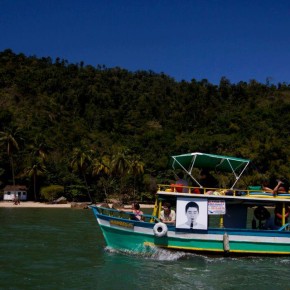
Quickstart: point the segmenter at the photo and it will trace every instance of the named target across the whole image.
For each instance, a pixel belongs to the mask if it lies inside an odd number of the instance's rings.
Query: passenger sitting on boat
[[[178,184],[182,186],[182,191],[183,193],[187,193],[189,192],[188,188],[188,184],[187,180],[184,179],[184,174],[181,172],[180,171],[177,175],[178,179],[177,178],[176,184]]]
[[[171,224],[175,224],[176,215],[175,211],[171,209],[171,204],[167,202],[166,201],[163,205],[163,209],[160,213],[160,220],[164,223]]]
[[[187,218],[187,222],[178,226],[179,228],[194,229],[206,229],[206,226],[202,224],[197,223],[197,221],[199,214],[199,205],[195,202],[188,202],[185,207],[185,211]]]
[[[200,173],[200,183],[206,190],[209,189],[207,193],[212,193],[211,190],[211,189],[218,188],[219,186],[218,180],[207,170],[206,169],[202,169]]]
[[[130,217],[133,219],[141,221],[142,219],[143,212],[140,210],[140,206],[139,203],[133,203],[132,206],[132,211],[133,215]]]

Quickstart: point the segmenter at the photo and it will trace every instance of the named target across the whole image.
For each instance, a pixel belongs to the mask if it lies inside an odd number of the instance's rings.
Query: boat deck
[[[190,197],[203,198],[220,199],[220,198],[232,200],[250,200],[254,201],[255,200],[273,202],[290,202],[290,193],[279,193],[276,195],[270,192],[266,192],[259,190],[230,189],[212,188],[204,188],[185,186],[181,186],[167,185],[159,184],[157,193],[158,195],[177,196],[186,196]],[[196,193],[196,191],[200,191],[202,193]]]

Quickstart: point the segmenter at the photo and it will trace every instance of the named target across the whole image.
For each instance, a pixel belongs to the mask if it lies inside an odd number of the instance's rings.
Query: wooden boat
[[[169,185],[159,184],[156,196],[156,201],[152,215],[144,215],[142,220],[135,220],[132,214],[118,210],[96,206],[91,206],[108,246],[114,249],[138,252],[148,252],[160,247],[177,251],[178,250],[212,254],[212,253],[232,255],[236,254],[253,255],[290,255],[290,236],[289,225],[287,221],[289,213],[288,204],[290,204],[290,193],[276,194],[262,191],[260,187],[253,187],[249,189],[238,189],[234,187],[251,160],[233,157],[200,153],[191,153],[171,157],[171,165],[174,170],[182,170],[189,176],[197,186]],[[193,174],[196,168],[233,173],[234,181],[231,187],[226,189],[216,188],[204,188]],[[159,218],[163,201],[169,201],[176,210],[176,223],[171,225],[161,222]],[[191,222],[196,224],[191,226],[188,209],[196,209],[198,216],[195,220],[191,217]]]

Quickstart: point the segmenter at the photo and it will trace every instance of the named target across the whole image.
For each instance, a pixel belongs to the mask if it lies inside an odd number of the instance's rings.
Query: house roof
[[[4,191],[27,191],[27,187],[24,185],[7,185],[4,187]]]

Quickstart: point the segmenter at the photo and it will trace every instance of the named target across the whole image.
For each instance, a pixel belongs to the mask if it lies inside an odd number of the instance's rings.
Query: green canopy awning
[[[248,165],[250,161],[249,159],[245,159],[220,155],[209,154],[196,152],[197,153],[191,153],[174,156],[172,156],[170,161],[171,165],[174,170],[178,169],[182,169],[188,174],[196,181],[194,177],[191,175],[193,167],[194,168],[213,170],[220,172],[227,172],[232,173],[236,176],[236,181],[233,186],[234,186],[237,181],[240,177]]]

